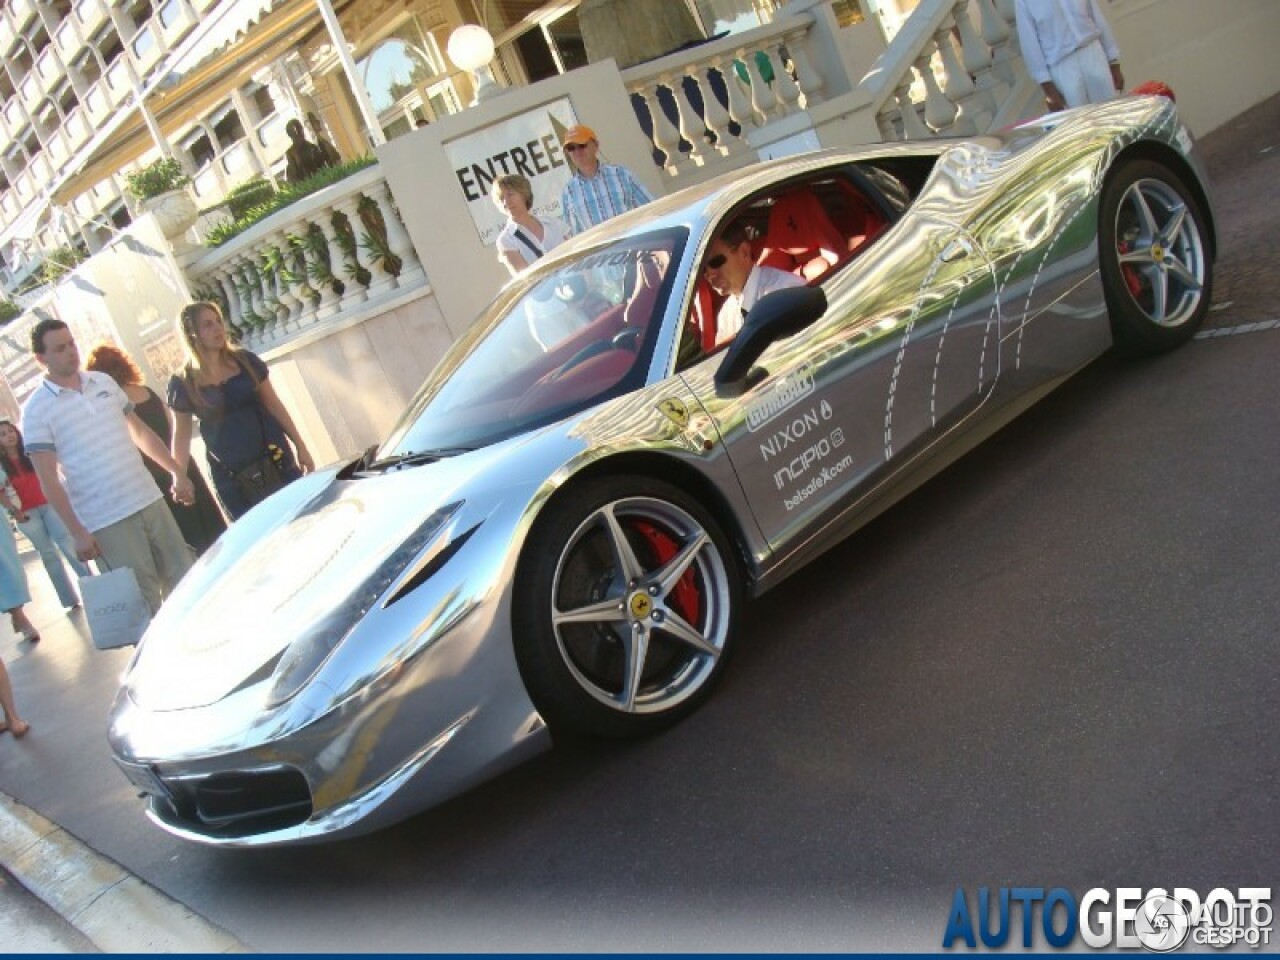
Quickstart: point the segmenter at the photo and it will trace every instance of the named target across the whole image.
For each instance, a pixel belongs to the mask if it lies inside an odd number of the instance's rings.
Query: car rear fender
[[[1210,185],[1198,156],[1194,151],[1186,155],[1167,143],[1158,140],[1144,139],[1131,144],[1121,150],[1112,163],[1107,175],[1108,180],[1118,170],[1130,160],[1142,159],[1154,161],[1171,169],[1185,184],[1192,193],[1207,221],[1206,226],[1209,233],[1210,256],[1216,260],[1217,246],[1217,233],[1210,192]]]

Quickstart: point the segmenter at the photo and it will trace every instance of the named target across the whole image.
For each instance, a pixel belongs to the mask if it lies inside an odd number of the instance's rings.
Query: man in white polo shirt
[[[79,559],[87,561],[102,555],[111,568],[132,567],[153,614],[191,565],[193,557],[157,486],[138,455],[139,450],[169,471],[174,478],[172,492],[177,503],[190,504],[194,499],[192,484],[173,459],[163,441],[133,413],[133,405],[110,376],[81,370],[78,349],[66,323],[46,318],[32,329],[31,348],[47,375],[24,405],[22,423],[25,443],[47,499],[73,535]]]

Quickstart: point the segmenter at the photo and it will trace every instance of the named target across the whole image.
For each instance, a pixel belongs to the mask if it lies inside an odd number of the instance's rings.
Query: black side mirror
[[[825,293],[821,288],[804,286],[777,290],[760,299],[749,312],[740,331],[728,349],[714,377],[718,392],[733,393],[744,386],[754,363],[769,345],[779,340],[788,338],[810,326],[825,313],[827,305]]]

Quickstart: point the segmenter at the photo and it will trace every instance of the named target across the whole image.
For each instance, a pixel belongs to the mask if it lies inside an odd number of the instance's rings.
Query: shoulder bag
[[[241,494],[250,506],[255,505],[284,487],[288,482],[282,470],[284,451],[277,445],[268,441],[261,402],[255,397],[253,405],[262,438],[262,454],[247,464],[234,468],[223,465],[210,451],[209,458],[220,469],[232,479]]]

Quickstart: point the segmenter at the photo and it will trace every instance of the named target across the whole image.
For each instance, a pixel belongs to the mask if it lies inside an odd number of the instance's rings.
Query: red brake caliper
[[[1121,271],[1130,292],[1135,299],[1139,298],[1142,291],[1141,280],[1136,268],[1129,264],[1121,264]],[[1131,245],[1126,242],[1119,242],[1118,247],[1119,252],[1122,256],[1130,251]]]
[[[670,604],[686,622],[696,627],[700,623],[701,613],[701,599],[698,589],[694,570],[691,566],[677,582],[670,596]],[[638,519],[633,521],[634,527],[652,547],[659,565],[666,565],[679,551],[679,544],[668,534],[650,522]]]

